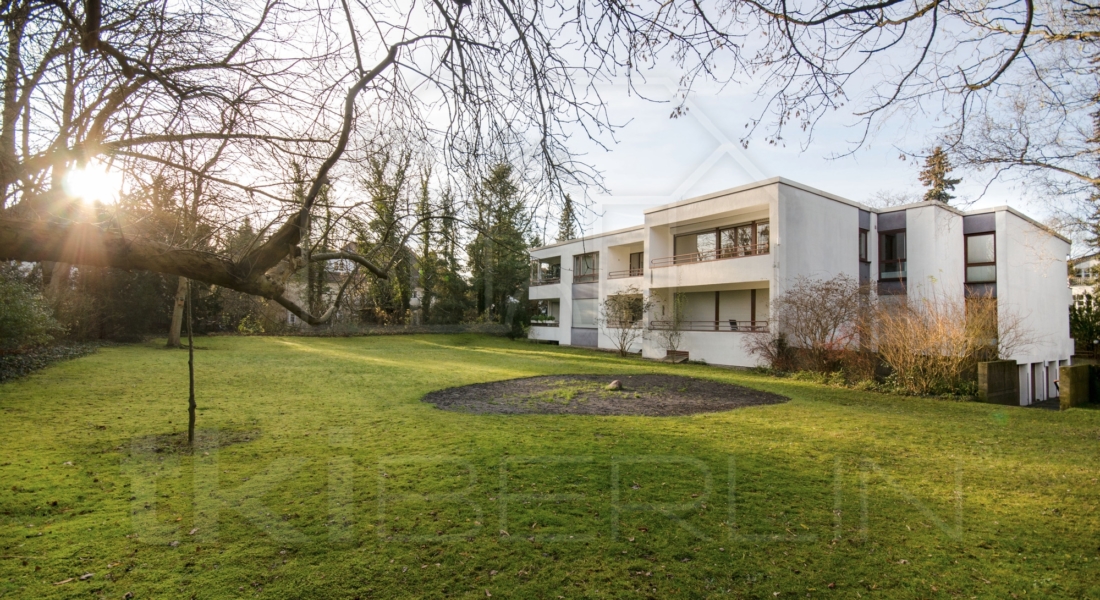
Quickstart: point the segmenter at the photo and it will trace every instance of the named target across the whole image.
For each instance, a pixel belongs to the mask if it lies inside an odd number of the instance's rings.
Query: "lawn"
[[[186,424],[186,352],[161,349],[159,344],[111,347],[0,386],[0,597],[269,598],[700,598],[705,597],[798,598],[1100,598],[1100,411],[1077,409],[1065,412],[877,395],[699,365],[665,365],[589,351],[472,336],[408,336],[353,338],[201,338],[196,351],[200,446],[193,454],[176,450]],[[791,402],[688,417],[621,417],[558,415],[478,415],[444,411],[419,401],[426,392],[450,386],[527,376],[568,373],[670,373],[711,378],[787,395]]]

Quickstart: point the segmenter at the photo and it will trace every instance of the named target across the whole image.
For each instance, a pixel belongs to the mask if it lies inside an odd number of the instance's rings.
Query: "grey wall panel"
[[[599,286],[598,282],[593,282],[589,283],[572,284],[572,297],[575,299],[588,299],[599,298]]]
[[[859,210],[859,228],[867,230],[871,230],[871,213],[863,210]]]
[[[980,298],[984,297],[995,298],[997,297],[997,288],[996,283],[973,283],[965,285],[965,298]]]
[[[906,211],[896,211],[894,212],[878,214],[878,231],[886,231],[897,230],[906,228]]]
[[[963,233],[967,234],[995,232],[995,212],[982,214],[965,216],[963,218]]]
[[[571,345],[575,346],[592,347],[594,348],[598,346],[598,329],[576,328],[571,328]]]

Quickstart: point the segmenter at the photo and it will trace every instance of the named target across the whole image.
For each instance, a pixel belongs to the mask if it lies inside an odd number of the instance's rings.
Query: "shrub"
[[[787,371],[796,369],[830,373],[844,369],[843,361],[859,344],[860,325],[867,310],[869,300],[868,291],[850,277],[842,274],[827,280],[799,277],[794,280],[793,285],[771,301],[769,332],[748,336],[745,343],[747,351],[757,356],[776,370]]]
[[[31,286],[23,282],[16,276],[0,273],[0,352],[16,351],[49,343],[57,335],[64,333],[64,328],[53,318],[52,313],[45,299]]]
[[[974,387],[967,377],[979,361],[993,360],[1011,355],[1016,350],[1033,343],[1031,333],[1022,327],[1022,320],[1009,310],[999,311],[996,298],[982,297],[957,300],[935,294],[906,302],[880,303],[874,317],[874,327],[869,331],[874,337],[874,345],[883,360],[892,370],[892,384],[901,391],[913,394],[966,394]]]

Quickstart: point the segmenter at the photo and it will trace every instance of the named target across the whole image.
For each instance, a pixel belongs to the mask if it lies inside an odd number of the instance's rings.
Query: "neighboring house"
[[[1086,294],[1093,294],[1098,280],[1098,271],[1100,271],[1100,253],[1094,253],[1073,259],[1069,263],[1069,282],[1074,304],[1082,303]]]
[[[877,287],[879,295],[913,298],[934,294],[959,299],[987,294],[997,297],[998,307],[1018,315],[1040,341],[1010,357],[1020,364],[1021,404],[1057,396],[1058,365],[1067,364],[1074,350],[1067,317],[1071,295],[1064,281],[1070,242],[1015,210],[1005,207],[964,212],[939,203],[925,202],[878,210],[779,177],[646,210],[644,225],[549,245],[531,251],[533,261],[530,294],[554,320],[533,321],[529,338],[568,345],[610,348],[613,340],[598,325],[601,299],[633,286],[661,307],[643,318],[644,340],[635,350],[650,358],[665,357],[658,330],[667,327],[668,308],[674,295],[683,292],[686,302],[680,350],[713,365],[754,366],[760,361],[745,350],[743,337],[768,328],[769,299],[785,290],[797,277],[831,278],[841,273]]]
[[[309,304],[307,300],[306,285],[304,279],[304,271],[301,271],[287,283],[285,294],[288,299],[305,309],[309,310]],[[326,307],[334,301],[339,292],[340,287],[344,282],[347,272],[342,272],[326,270],[324,274],[325,281],[323,295]],[[279,307],[285,316],[287,324],[294,327],[308,327],[308,324],[286,309]]]

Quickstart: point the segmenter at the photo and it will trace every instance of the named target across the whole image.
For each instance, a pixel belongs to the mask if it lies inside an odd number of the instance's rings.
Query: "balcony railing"
[[[530,282],[531,286],[547,285],[560,283],[561,279],[560,277],[545,277],[541,278],[532,278]]]
[[[1071,286],[1094,285],[1098,283],[1098,277],[1094,276],[1078,277],[1074,276],[1069,278]]]
[[[598,282],[598,270],[589,273],[577,275],[579,274],[573,274],[573,283],[579,283]]]
[[[635,277],[643,276],[644,272],[644,268],[630,268],[632,269],[617,271],[612,271],[608,273],[608,279],[613,279]]]
[[[709,321],[695,320],[681,321],[679,329],[683,331],[713,331],[736,332],[767,332],[769,322],[765,320],[740,320],[728,319],[730,320]],[[674,330],[674,321],[650,321],[649,330]]]
[[[560,322],[556,321],[538,321],[532,320],[531,323],[532,326],[549,327],[558,327]]]
[[[652,268],[666,267],[678,265],[729,259],[768,254],[770,249],[769,242],[749,245],[703,251],[653,259],[651,263]]]

